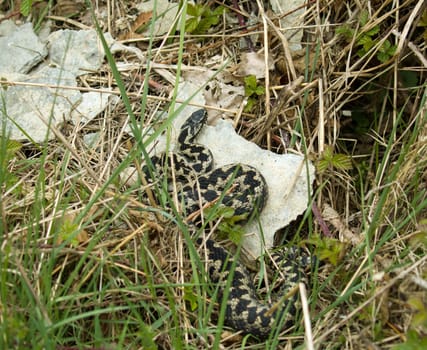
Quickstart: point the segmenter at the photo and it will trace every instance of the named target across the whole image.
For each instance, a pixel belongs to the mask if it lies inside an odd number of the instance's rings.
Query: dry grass
[[[303,154],[316,163],[325,159],[325,149],[351,158],[351,169],[332,161],[317,177],[312,206],[298,224],[298,234],[319,257],[320,264],[312,273],[306,316],[312,322],[312,338],[302,326],[265,342],[245,338],[219,328],[216,319],[218,312],[200,272],[203,267],[182,218],[162,207],[165,194],[142,183],[126,186],[122,171],[128,166],[141,164],[142,142],[123,132],[126,124],[150,126],[159,110],[167,110],[173,86],[155,67],[146,78],[145,66],[135,65],[133,69],[121,73],[123,85],[114,78],[114,67],[107,63],[101,71],[85,77],[81,84],[89,89],[122,88],[128,97],[113,110],[108,110],[94,121],[81,127],[66,125],[57,132],[58,140],[45,145],[26,144],[11,157],[6,139],[1,138],[1,231],[0,310],[1,348],[94,349],[206,349],[283,349],[304,348],[331,349],[390,348],[402,343],[422,348],[427,338],[426,256],[427,172],[426,27],[418,26],[427,10],[423,0],[391,1],[310,1],[305,9],[304,50],[300,53],[290,53],[288,42],[278,28],[277,18],[252,3],[240,2],[243,18],[254,9],[258,14],[257,23],[247,29],[225,22],[213,28],[212,35],[186,35],[182,41],[175,33],[154,38],[151,48],[147,37],[126,40],[151,53],[153,67],[159,64],[174,77],[178,64],[203,67],[218,55],[232,60],[226,69],[233,71],[243,51],[240,40],[258,33],[259,40],[253,42],[257,50],[264,49],[275,63],[275,68],[261,84],[265,84],[266,92],[251,111],[227,110],[225,115],[236,120],[242,135],[277,153],[292,152]],[[101,17],[102,30],[110,30],[113,37],[122,37],[134,23],[130,2],[108,0],[97,10],[108,10],[109,16]],[[59,5],[54,16],[57,29],[95,26],[84,12],[72,20],[59,20],[62,11]],[[360,37],[377,27],[379,33],[367,35],[374,41],[361,58],[358,54]],[[82,137],[92,131],[100,132],[96,147],[86,147]],[[378,59],[387,39],[396,48],[385,60]],[[352,31],[349,37],[335,33],[345,25]],[[114,60],[137,62],[130,54]],[[237,16],[230,5],[228,12],[231,17]],[[366,9],[369,14],[365,22],[361,20]]]

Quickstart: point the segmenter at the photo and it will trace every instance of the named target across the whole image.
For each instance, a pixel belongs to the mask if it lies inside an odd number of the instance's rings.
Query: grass
[[[270,35],[268,52],[277,60],[269,80],[258,80],[257,86],[264,84],[270,100],[261,95],[248,114],[229,109],[228,116],[236,119],[242,135],[277,153],[293,152],[305,155],[319,167],[310,207],[297,222],[280,232],[279,240],[287,244],[304,244],[318,258],[308,286],[308,313],[300,315],[296,326],[288,332],[274,332],[266,342],[238,335],[223,325],[223,306],[215,304],[217,289],[206,281],[203,260],[180,212],[167,209],[173,201],[164,184],[152,187],[137,176],[136,183],[126,184],[125,169],[130,166],[140,167],[158,136],[169,129],[176,112],[176,87],[184,66],[204,67],[218,55],[226,56],[232,69],[242,51],[237,38],[264,30],[262,22],[244,31],[222,18],[219,25],[213,25],[209,37],[185,34],[185,20],[173,24],[181,31],[169,35],[144,37],[134,41],[143,47],[150,62],[163,64],[176,75],[174,83],[168,82],[149,63],[141,80],[136,79],[140,71],[119,72],[115,62],[134,58],[107,54],[108,65],[99,73],[90,73],[92,89],[112,87],[121,95],[121,104],[84,127],[74,126],[57,130],[57,140],[39,144],[0,138],[0,280],[0,349],[9,349],[311,349],[423,349],[427,341],[426,247],[427,243],[427,87],[425,54],[426,48],[424,19],[427,14],[420,1],[408,0],[403,3],[369,1],[369,17],[365,13],[366,3],[335,1],[309,5],[305,10],[305,52],[300,55],[285,55],[287,44],[272,26],[275,22],[265,22]],[[100,131],[100,138],[94,149],[83,145],[82,136],[94,130]],[[125,136],[122,129],[128,117],[133,136]],[[168,112],[167,118],[159,124],[156,117],[159,110]],[[114,4],[122,13],[129,13],[124,1]],[[311,320],[312,338],[302,322],[304,318]],[[304,76],[304,82],[289,88],[299,75]],[[123,34],[109,22],[114,38]],[[169,95],[158,89],[158,85],[169,87]],[[249,4],[241,4],[243,12],[250,11]],[[267,44],[261,40],[255,44],[261,49]],[[236,16],[231,8],[226,16]],[[99,31],[107,29],[105,20]]]

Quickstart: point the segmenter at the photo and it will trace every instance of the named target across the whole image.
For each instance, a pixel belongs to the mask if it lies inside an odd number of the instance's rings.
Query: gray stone
[[[48,51],[33,32],[30,23],[19,27],[10,21],[0,23],[0,47],[5,54],[0,55],[0,77],[16,84],[0,90],[0,130],[5,130],[7,136],[13,139],[29,139],[37,143],[55,138],[55,134],[52,130],[59,127],[61,123],[71,119],[76,123],[89,121],[105,109],[108,104],[118,100],[118,96],[103,92],[93,91],[81,94],[77,86],[76,76],[82,74],[99,70],[104,60],[104,51],[95,30],[81,31],[62,30],[55,32],[49,36],[49,60],[57,67],[42,65],[34,69],[35,65],[42,60]],[[113,40],[110,35],[105,35],[108,43],[116,50],[127,49],[121,45],[114,45]],[[140,54],[141,61],[144,57]]]
[[[54,138],[54,134],[49,130],[49,126],[53,127],[57,127],[59,123],[64,122],[69,115],[72,108],[79,103],[81,99],[81,95],[78,90],[49,87],[47,86],[63,86],[76,87],[76,82],[74,76],[69,72],[63,71],[57,68],[43,67],[42,69],[27,78],[21,82],[33,84],[41,84],[37,86],[23,85],[11,86],[0,92],[1,96],[0,103],[0,123],[6,123],[5,127],[6,133],[11,139],[30,139],[36,142],[41,142],[45,140]]]
[[[33,31],[32,24],[28,23],[18,27],[12,21],[8,20],[0,23],[0,76],[5,73],[27,73],[35,66],[43,60],[47,54],[47,50],[46,45],[42,43]]]
[[[62,67],[77,76],[98,70],[102,65],[104,58],[104,51],[100,40],[95,30],[87,30],[75,31],[66,29],[54,32],[48,37],[49,45],[49,55],[50,61],[59,67]],[[111,36],[108,36],[109,40],[106,40],[111,43]]]

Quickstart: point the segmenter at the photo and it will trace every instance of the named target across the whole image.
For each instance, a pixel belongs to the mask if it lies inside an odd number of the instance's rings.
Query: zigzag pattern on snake
[[[263,210],[268,195],[267,186],[264,178],[258,170],[251,166],[244,164],[232,164],[213,169],[213,156],[209,149],[200,144],[193,143],[206,121],[206,111],[202,109],[195,112],[187,119],[181,128],[178,138],[178,151],[167,155],[153,156],[151,161],[155,173],[160,176],[174,177],[178,186],[179,201],[184,204],[184,210],[188,214],[198,211],[206,205],[221,198],[221,206],[233,207],[235,216],[241,216],[242,220],[246,220],[257,211]],[[271,303],[263,303],[258,299],[254,285],[246,268],[239,262],[224,248],[212,239],[204,240],[200,238],[196,241],[206,249],[208,275],[211,282],[219,286],[219,302],[226,302],[225,318],[224,323],[236,330],[263,338],[267,337],[284,316],[286,321],[282,324],[288,325],[292,323],[296,312],[296,297],[292,296],[282,303],[277,309]],[[285,279],[279,295],[284,295],[299,282],[305,279],[304,269],[309,265],[309,257],[297,249],[292,248],[281,253],[272,255],[281,272]],[[146,165],[143,170],[147,177],[154,176]],[[229,290],[225,288],[230,277],[229,286]]]

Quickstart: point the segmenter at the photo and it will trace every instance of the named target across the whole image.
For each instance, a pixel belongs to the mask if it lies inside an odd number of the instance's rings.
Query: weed
[[[223,6],[218,6],[212,11],[207,5],[201,4],[190,4],[190,2],[187,6],[187,14],[191,17],[186,21],[185,28],[185,32],[193,34],[207,34],[210,28],[218,24],[225,10]]]
[[[376,25],[369,29],[363,29],[367,27],[369,19],[369,13],[366,11],[362,11],[359,19],[360,31],[358,31],[354,28],[348,25],[339,26],[336,30],[336,34],[342,36],[350,43],[355,37],[355,46],[358,47],[357,55],[361,58],[371,51],[372,48],[380,43],[380,26]],[[394,55],[396,48],[388,39],[385,39],[379,47],[376,56],[379,61],[383,63],[390,59]]]
[[[261,96],[265,94],[265,87],[261,85],[259,85],[255,76],[254,75],[250,75],[244,78],[244,83],[245,95],[248,99],[247,98],[247,103],[245,107],[245,112],[251,111],[259,96]]]

